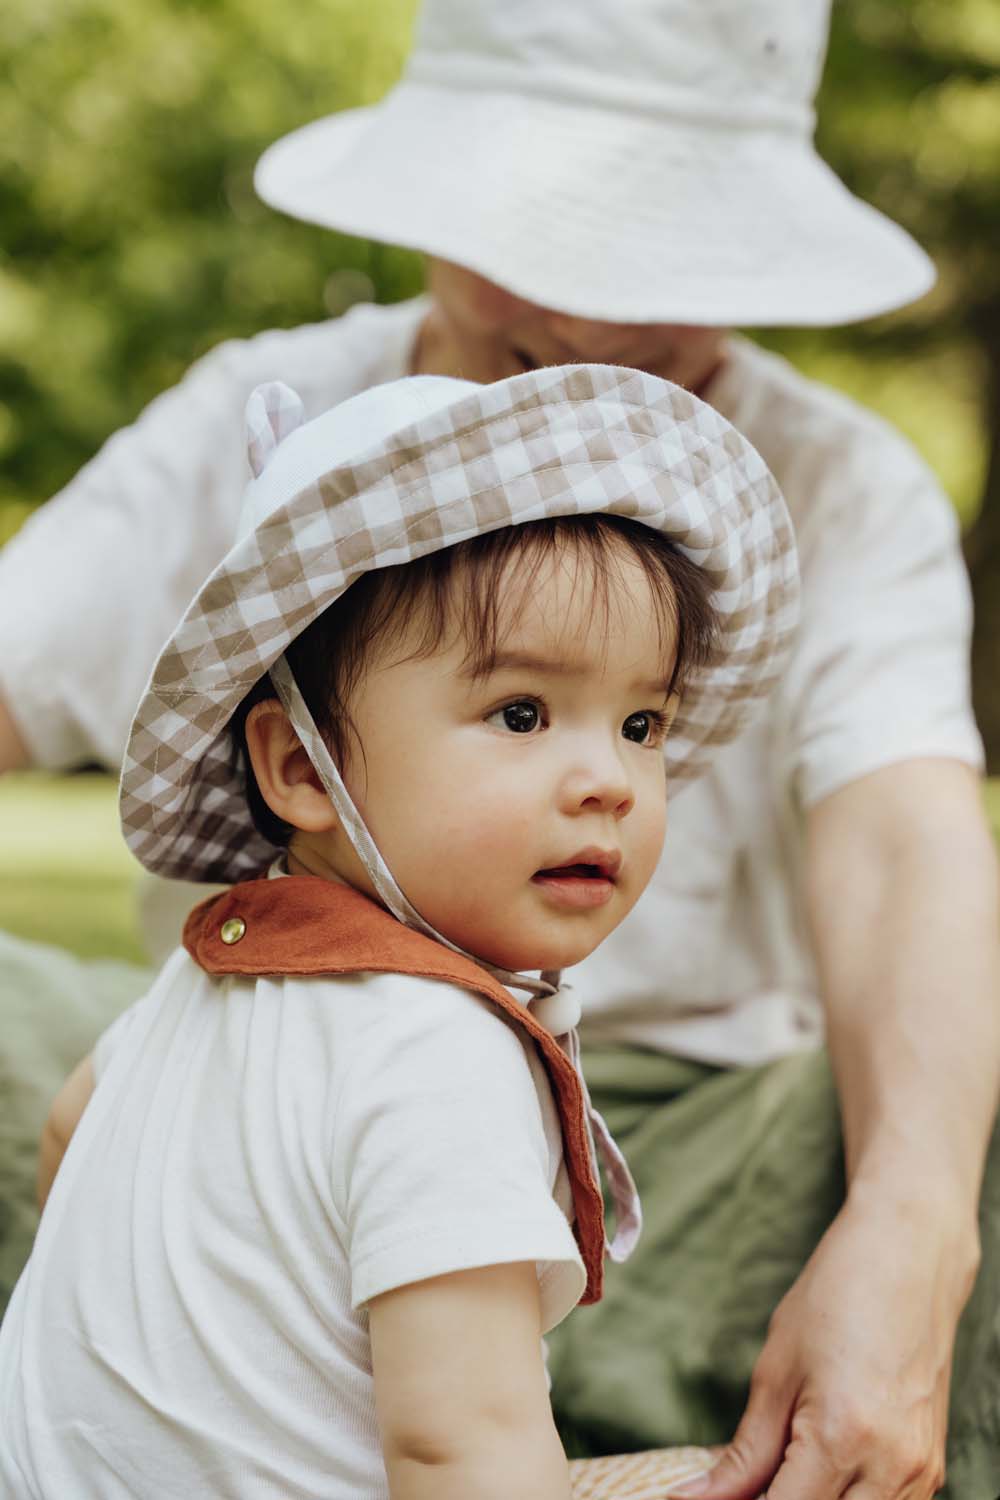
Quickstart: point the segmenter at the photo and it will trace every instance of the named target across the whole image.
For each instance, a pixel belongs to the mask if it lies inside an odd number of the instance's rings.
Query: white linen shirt
[[[562,1159],[560,1124],[542,1063],[531,1040],[484,1000],[448,983],[390,973],[291,979],[210,978],[179,949],[145,998],[117,1021],[97,1051],[98,1082],[57,1176],[32,1253],[0,1329],[0,1496],[5,1500],[137,1500],[320,1495],[336,1500],[384,1500],[388,1491],[377,1430],[366,1302],[386,1290],[461,1269],[521,1261],[537,1262],[544,1332],[576,1305],[587,1280],[570,1224],[573,1200]]]
[[[584,1003],[584,1039],[628,1041],[725,1064],[762,1062],[819,1040],[823,1021],[802,904],[803,811],[839,787],[882,767],[913,758],[942,755],[980,766],[981,748],[968,701],[970,605],[953,512],[935,479],[906,443],[881,420],[739,338],[706,397],[757,447],[786,495],[801,551],[803,616],[798,646],[780,688],[752,731],[722,753],[713,771],[672,804],[663,860],[652,885],[631,917],[572,977]],[[104,449],[64,492],[38,512],[0,555],[0,689],[38,763],[54,767],[88,755],[118,766],[131,718],[157,652],[195,589],[231,541],[245,479],[243,405],[255,383],[279,377],[301,392],[308,417],[373,383],[405,374],[426,301],[386,308],[360,307],[340,320],[220,346]],[[197,897],[187,891],[172,911],[150,900],[147,921],[172,948],[183,915]]]
[[[798,375],[787,363],[741,340],[732,341],[729,361],[706,396],[755,445],[785,493],[796,534],[802,582],[802,615],[796,648],[779,686],[750,730],[721,752],[709,773],[669,806],[666,847],[652,883],[628,918],[571,977],[583,1004],[585,1041],[625,1041],[723,1065],[762,1063],[817,1044],[823,1037],[823,1016],[803,897],[805,868],[803,812],[842,786],[894,763],[925,757],[954,758],[979,768],[983,751],[971,711],[968,667],[971,608],[954,511],[921,460],[887,425],[846,398]]]

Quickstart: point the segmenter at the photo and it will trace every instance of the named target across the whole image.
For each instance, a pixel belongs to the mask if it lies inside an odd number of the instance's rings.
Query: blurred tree
[[[935,292],[911,311],[840,333],[856,349],[912,359],[917,351],[939,351],[942,381],[949,382],[962,365],[969,374],[984,436],[978,460],[979,493],[966,543],[976,608],[973,666],[974,695],[992,772],[1000,772],[1000,3],[988,0],[842,0],[835,8],[829,57],[820,104],[820,145],[825,156],[853,189],[907,227],[935,258],[941,276]],[[943,423],[950,391],[943,385],[924,420]]]
[[[104,439],[218,340],[340,312],[364,295],[393,301],[420,286],[419,258],[288,221],[257,203],[250,184],[253,162],[269,141],[320,113],[377,98],[395,78],[407,49],[418,0],[311,0],[294,10],[242,0],[5,0],[6,85],[0,97],[0,456],[0,537],[71,476]],[[778,332],[766,336],[811,373],[834,381],[898,421],[941,473],[966,520],[980,514],[967,539],[979,614],[975,651],[978,707],[996,769],[1000,769],[1000,141],[1000,2],[986,0],[838,0],[820,109],[822,151],[853,188],[905,225],[933,252],[942,273],[939,288],[913,311],[836,332]]]
[[[270,140],[323,112],[376,99],[396,77],[409,43],[415,0],[316,0],[292,9],[242,0],[6,0],[4,20],[7,83],[0,94],[0,452],[0,538],[74,473],[108,433],[132,418],[151,397],[177,379],[193,358],[224,338],[337,313],[362,296],[393,300],[418,290],[422,274],[417,257],[296,224],[260,205],[252,190],[252,164]]]

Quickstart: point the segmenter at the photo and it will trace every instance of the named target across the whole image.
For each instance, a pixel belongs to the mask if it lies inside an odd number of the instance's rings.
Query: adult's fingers
[[[792,1407],[791,1395],[761,1373],[759,1367],[752,1381],[748,1403],[736,1433],[711,1472],[670,1490],[670,1497],[679,1500],[759,1500],[782,1461],[787,1440]]]
[[[932,1500],[939,1492],[944,1482],[943,1475],[936,1488],[928,1488],[928,1484],[934,1484],[934,1480],[923,1480],[917,1484],[908,1486],[902,1490],[888,1490],[882,1485],[864,1480],[852,1485],[845,1493],[843,1500]]]
[[[838,1444],[835,1453],[818,1443],[795,1439],[789,1446],[784,1461],[767,1492],[767,1500],[932,1500],[944,1483],[943,1446],[940,1454],[930,1458],[919,1443],[908,1445],[901,1441],[876,1454],[863,1451],[865,1444],[848,1445]]]
[[[784,1460],[767,1492],[767,1500],[841,1500],[851,1491],[859,1472],[855,1461],[839,1462],[831,1454],[814,1443],[797,1440],[789,1446]],[[890,1500],[888,1495],[881,1496],[879,1500]],[[902,1497],[892,1496],[891,1500],[901,1500]]]

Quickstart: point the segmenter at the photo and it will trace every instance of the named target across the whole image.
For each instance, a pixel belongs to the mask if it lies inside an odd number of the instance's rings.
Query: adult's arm
[[[133,715],[156,657],[199,585],[232,543],[247,472],[243,413],[249,393],[262,381],[282,378],[299,392],[310,416],[398,370],[385,368],[387,353],[399,363],[401,337],[412,336],[421,307],[411,304],[401,308],[358,307],[341,320],[224,343],[195,364],[178,385],[155,400],[131,426],[114,435],[63,491],[38,510],[0,553],[0,770],[27,762],[58,769],[92,759],[118,768]]]
[[[0,701],[20,743],[20,760],[58,769],[92,759],[117,768],[131,719],[157,651],[190,599],[198,580],[211,569],[232,533],[246,465],[241,450],[240,406],[246,390],[239,373],[240,357],[220,348],[195,367],[179,385],[152,403],[134,424],[113,436],[67,487],[34,514],[0,553]]]
[[[842,1108],[848,1188],[845,1205],[775,1314],[740,1428],[708,1484],[685,1491],[712,1500],[754,1500],[765,1487],[770,1500],[929,1500],[942,1483],[950,1367],[957,1322],[973,1283],[978,1262],[977,1206],[985,1149],[992,1129],[1000,1077],[1000,973],[998,967],[996,862],[975,773],[956,761],[918,760],[882,769],[823,798],[808,815],[808,904],[825,1003],[829,1044]]]

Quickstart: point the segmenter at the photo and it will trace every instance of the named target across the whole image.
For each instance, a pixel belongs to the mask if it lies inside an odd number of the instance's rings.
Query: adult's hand
[[[6,705],[0,699],[0,772],[22,769],[30,763],[29,751]]]
[[[956,1325],[974,1278],[978,1252],[952,1231],[940,1206],[916,1201],[898,1204],[849,1201],[776,1311],[753,1377],[748,1405],[735,1437],[709,1475],[673,1493],[705,1500],[755,1500],[766,1490],[768,1500],[927,1500],[943,1485],[949,1378]]]

